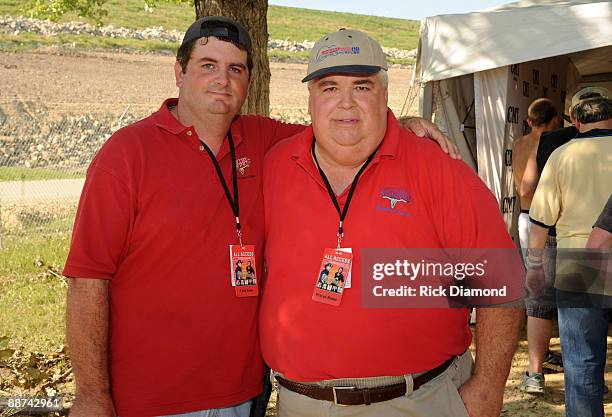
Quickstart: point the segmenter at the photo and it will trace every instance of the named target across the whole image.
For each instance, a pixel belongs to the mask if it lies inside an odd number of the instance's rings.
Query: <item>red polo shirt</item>
[[[468,166],[445,155],[434,142],[418,139],[413,133],[400,130],[393,115],[389,110],[387,131],[380,149],[359,180],[344,225],[345,235],[341,246],[353,248],[352,288],[346,290],[338,308],[311,300],[325,247],[335,247],[337,240],[338,216],[311,155],[312,128],[280,143],[267,154],[264,166],[267,277],[260,310],[260,336],[264,360],[275,370],[294,380],[313,381],[338,378],[398,375],[431,369],[467,349],[471,340],[468,309],[366,309],[361,306],[360,248],[514,248],[492,194]],[[399,202],[391,211],[389,201],[384,199],[385,190],[410,196],[407,203]],[[349,188],[339,196],[339,203],[343,208]]]
[[[112,391],[118,414],[123,417],[174,414],[203,409],[230,406],[249,399],[261,392],[263,369],[257,337],[257,297],[237,298],[231,286],[228,245],[237,243],[234,217],[208,154],[201,150],[195,129],[180,124],[169,112],[168,105],[177,103],[171,98],[154,115],[116,132],[101,149],[89,168],[74,226],[71,248],[64,271],[65,276],[110,280],[111,322],[110,334]],[[303,129],[257,116],[238,116],[231,125],[237,156],[240,209],[244,243],[257,245],[257,266],[262,266],[263,240],[263,204],[261,185],[263,155],[272,144]],[[231,188],[231,161],[227,138],[217,154],[222,170]]]

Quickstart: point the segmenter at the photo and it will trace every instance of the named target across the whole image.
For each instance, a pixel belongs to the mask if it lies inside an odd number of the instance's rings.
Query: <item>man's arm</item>
[[[611,195],[598,219],[595,223],[586,246],[588,248],[612,248],[612,195]]]
[[[523,315],[523,309],[515,308],[477,308],[477,318],[475,342],[476,346],[475,367],[473,375],[459,390],[470,417],[499,417],[502,408],[505,385],[510,369],[513,356],[517,346],[519,331]]]
[[[546,285],[545,276],[543,268],[543,253],[548,235],[548,229],[556,224],[561,210],[561,204],[562,192],[558,185],[557,177],[560,152],[553,152],[543,171],[532,199],[530,209],[530,220],[531,224],[528,251],[526,259],[527,269],[525,284],[529,297],[535,300],[541,296]]]
[[[96,279],[70,278],[69,282],[67,300],[67,337],[69,349],[76,385],[76,397],[70,413],[70,417],[115,417],[114,405],[111,394],[109,372],[109,311],[108,280]]]
[[[612,248],[612,233],[606,230],[598,228],[599,227],[594,227],[590,235],[587,243],[586,248],[598,248],[603,249],[608,248]]]
[[[532,222],[530,231],[529,240],[529,244],[530,254],[534,257],[541,257],[544,248],[548,237],[548,231],[549,229],[539,225]]]
[[[529,238],[529,247],[526,258],[527,269],[525,281],[525,286],[531,299],[538,299],[542,294],[546,284],[543,266],[543,253],[548,235],[548,229],[532,222],[531,224]]]
[[[521,199],[526,199],[530,202],[532,199],[538,184],[539,178],[536,159],[537,150],[537,146],[533,146],[529,156],[527,160],[520,186],[518,191]]]

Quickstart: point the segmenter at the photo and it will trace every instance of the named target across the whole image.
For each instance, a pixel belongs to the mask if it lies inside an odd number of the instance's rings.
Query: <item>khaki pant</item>
[[[396,377],[364,378],[321,381],[314,384],[322,386],[355,386],[359,388],[371,387],[394,384],[406,379],[407,387],[407,395],[384,402],[374,403],[369,405],[345,406],[336,405],[332,402],[316,400],[289,390],[279,385],[278,390],[278,417],[397,417],[470,417],[457,390],[472,374],[473,362],[470,352],[469,351],[456,358],[447,370],[415,391],[412,391],[412,375]]]

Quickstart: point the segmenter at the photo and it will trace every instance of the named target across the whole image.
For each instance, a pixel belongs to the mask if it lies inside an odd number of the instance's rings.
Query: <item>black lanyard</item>
[[[231,130],[228,130],[227,135],[230,149],[232,170],[232,175],[233,191],[234,197],[232,198],[229,188],[223,174],[219,163],[216,157],[208,146],[200,138],[200,142],[210,157],[214,165],[221,184],[223,187],[228,202],[235,216],[237,233],[240,241],[240,245],[242,245],[242,238],[241,227],[239,217],[239,198],[236,162],[237,162],[235,149]]]
[[[382,141],[370,155],[361,167],[355,176],[350,187],[343,210],[341,210],[337,199],[328,179],[319,164],[316,156],[315,149],[316,138],[313,135],[312,148],[312,152],[313,158],[317,166],[319,172],[323,180],[329,195],[339,215],[339,226],[337,234],[338,240],[338,249],[340,249],[341,241],[344,235],[343,222],[348,212],[349,206],[356,188],[358,181],[360,177],[372,160],[382,143]]]

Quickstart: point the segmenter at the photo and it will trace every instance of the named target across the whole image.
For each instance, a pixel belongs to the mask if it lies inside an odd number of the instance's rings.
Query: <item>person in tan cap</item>
[[[280,142],[267,154],[264,167],[267,278],[261,304],[259,326],[262,351],[265,360],[275,372],[279,387],[278,417],[309,416],[386,416],[438,417],[499,416],[504,388],[517,342],[522,309],[478,308],[475,364],[468,349],[472,340],[468,308],[364,308],[361,297],[370,279],[359,267],[365,248],[512,248],[513,257],[506,267],[523,270],[492,194],[469,167],[460,161],[450,159],[433,146],[398,128],[398,122],[388,106],[387,61],[378,43],[363,32],[344,29],[322,37],[312,49],[306,77],[312,126],[293,137]],[[347,275],[345,286],[337,291],[327,291],[318,284],[321,271],[330,262],[330,275],[340,270]],[[522,287],[509,296],[508,302],[522,298]],[[286,264],[299,265],[287,279]]]
[[[532,197],[538,183],[539,178],[550,155],[558,148],[577,136],[578,130],[575,125],[577,120],[572,116],[574,107],[583,99],[602,97],[611,97],[609,90],[604,87],[596,86],[589,86],[579,88],[572,97],[568,111],[569,115],[563,117],[570,121],[573,125],[551,131],[543,132],[537,147],[530,155],[525,166],[520,186],[522,194]],[[551,229],[552,236],[556,236],[554,229]]]
[[[609,288],[609,278],[589,262],[593,253],[577,251],[586,247],[594,224],[612,192],[612,101],[604,90],[592,88],[580,90],[572,99],[571,116],[579,132],[576,137],[554,151],[545,166],[532,201],[530,212],[531,227],[526,284],[529,291],[536,297],[543,291],[545,281],[542,266],[542,251],[551,227],[556,226],[557,244],[556,279],[554,283],[558,312],[560,337],[564,360],[564,373],[566,413],[567,417],[603,417],[604,370],[606,358],[606,338],[608,330],[608,312],[612,304]]]

